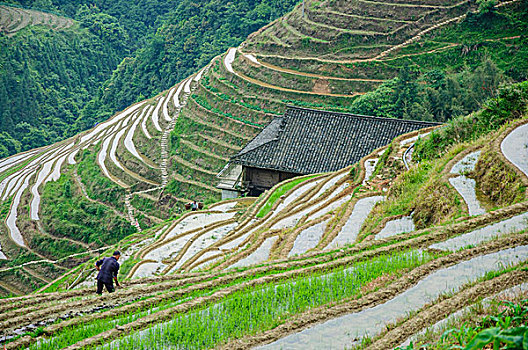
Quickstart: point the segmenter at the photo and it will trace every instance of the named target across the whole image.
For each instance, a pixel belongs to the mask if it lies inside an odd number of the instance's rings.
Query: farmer
[[[106,287],[107,291],[110,293],[114,292],[113,280],[116,282],[116,286],[120,286],[117,279],[118,271],[120,266],[118,262],[121,254],[119,251],[115,251],[112,257],[106,257],[96,262],[95,266],[98,271],[97,280],[97,294],[101,295],[104,287]]]
[[[193,211],[197,211],[198,209],[198,205],[196,201],[194,200],[191,206],[191,210]]]

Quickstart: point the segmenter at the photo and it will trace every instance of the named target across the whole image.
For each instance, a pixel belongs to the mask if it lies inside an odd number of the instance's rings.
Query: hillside
[[[59,262],[54,264],[39,264],[18,271],[8,270],[0,279],[10,283],[5,293],[21,294],[36,289],[105,247],[114,244],[137,230],[144,230],[182,215],[184,203],[197,200],[210,204],[220,199],[216,175],[225,165],[228,159],[256,135],[275,116],[283,112],[287,104],[347,111],[370,97],[379,102],[395,105],[410,106],[404,95],[392,94],[393,88],[410,96],[417,96],[416,82],[409,76],[405,82],[400,72],[392,88],[376,75],[367,78],[347,77],[322,78],[321,74],[300,72],[266,63],[265,54],[247,53],[253,42],[277,25],[278,21],[253,35],[241,47],[229,49],[193,75],[153,98],[136,103],[90,130],[59,143],[23,153],[4,160],[0,169],[0,186],[5,222],[0,239],[2,250],[9,260],[0,262],[4,268],[42,259]],[[518,55],[505,55],[491,47],[486,52],[497,52],[498,60],[463,76],[476,85],[472,87],[455,84],[454,78],[443,72],[436,81],[437,107],[442,107],[441,100],[448,100],[460,114],[464,111],[461,91],[466,91],[468,103],[472,105],[466,112],[474,110],[486,96],[493,95],[503,73],[499,69],[501,60],[516,60]],[[440,35],[463,32],[486,42],[497,36],[498,27],[509,21],[517,25],[508,27],[513,38],[505,41],[524,41],[524,36],[513,36],[523,28],[526,2],[521,1],[494,8],[493,19],[487,32],[476,28],[467,19],[439,28],[436,22],[428,22],[428,33]],[[421,44],[414,31],[400,38],[399,50],[410,50],[410,43]],[[370,84],[373,89],[381,83],[381,87],[371,92],[334,90],[340,88]],[[478,62],[471,55],[482,55],[478,46],[463,57],[460,66]],[[448,63],[436,58],[436,50],[427,50],[421,54],[415,53],[411,57],[427,56],[431,62]],[[387,64],[384,58],[367,59],[366,63]],[[330,70],[337,75],[348,63],[332,63],[342,68]],[[399,98],[395,102],[378,98],[380,94]],[[511,45],[508,50],[518,50],[522,54],[523,46]],[[298,6],[283,22],[301,10]],[[325,81],[336,86],[331,89],[323,86]],[[432,71],[424,69],[424,76],[432,76]],[[448,11],[440,24],[453,14]],[[271,83],[266,81],[268,76],[277,78]],[[456,95],[455,100],[442,88]],[[282,81],[296,84],[280,86]],[[77,254],[74,259],[66,259],[72,254]],[[398,10],[408,7],[395,5]],[[42,141],[33,134],[32,139]]]
[[[49,13],[2,5],[0,8],[0,31],[6,33],[7,36],[13,36],[17,32],[28,26],[35,25],[40,25],[47,26],[56,30],[66,29],[73,25],[73,19],[63,17]]]
[[[127,52],[126,48],[117,41],[120,34],[118,30],[106,37],[99,36],[86,25],[68,18],[49,13],[2,5],[0,11],[0,100],[2,107],[0,111],[0,156],[4,157],[34,148],[48,145],[62,140],[83,130],[75,123],[80,111],[97,92],[100,85],[108,78]]]
[[[131,4],[128,0],[37,2],[12,0],[13,4],[0,6],[0,102],[4,107],[0,112],[0,158],[9,155],[58,142],[90,128],[96,123],[106,120],[116,112],[137,101],[156,95],[202,67],[213,57],[230,47],[238,45],[247,35],[291,9],[293,1],[274,1],[238,2],[235,7],[230,1],[204,1],[202,6],[197,6],[191,1],[158,0]],[[44,7],[44,11],[30,9],[34,6]],[[26,108],[29,100],[31,108]]]
[[[192,212],[129,237],[116,246],[124,252],[120,276],[124,286],[113,295],[95,296],[93,289],[91,261],[72,270],[37,294],[12,299],[1,307],[0,327],[10,349],[104,348],[137,349],[167,347],[248,349],[254,346],[295,348],[325,346],[336,348],[354,345],[358,348],[381,349],[396,347],[407,340],[436,341],[435,333],[413,336],[421,330],[461,310],[465,318],[476,320],[497,313],[488,300],[506,298],[525,308],[521,301],[526,295],[526,263],[528,238],[526,232],[528,173],[525,145],[527,127],[528,85],[524,83],[502,90],[499,98],[489,103],[489,107],[437,130],[424,130],[400,136],[387,146],[376,150],[351,167],[332,173],[295,178],[279,184],[257,199],[240,199],[214,204],[207,211]],[[470,340],[474,334],[466,330],[443,340],[446,345]],[[81,144],[97,138],[97,132],[120,123],[119,117],[80,139]],[[138,114],[143,104],[138,104],[120,116],[122,121]],[[461,130],[457,142],[443,143],[438,140],[453,140]],[[406,156],[413,147],[417,149],[412,159]],[[502,187],[500,193],[494,189],[499,178]],[[68,285],[67,291],[49,292]],[[517,319],[508,328],[524,322]],[[518,311],[512,309],[499,318]]]
[[[383,349],[395,347],[407,341],[438,341],[441,335],[417,333],[461,309],[475,330],[486,329],[485,315],[508,316],[516,310],[498,310],[488,303],[505,295],[522,308],[526,293],[526,223],[528,174],[525,142],[528,95],[526,80],[526,1],[492,4],[486,8],[471,2],[432,1],[418,5],[406,1],[380,2],[359,0],[354,2],[308,1],[285,16],[254,33],[241,46],[230,48],[160,94],[133,104],[86,131],[49,146],[34,149],[0,160],[0,212],[4,221],[0,238],[0,294],[12,297],[0,307],[0,337],[5,335],[8,348],[131,348],[182,347],[186,348],[317,347],[321,339],[332,339],[332,346]],[[445,126],[404,135],[336,173],[315,174],[285,181],[259,197],[220,202],[216,176],[232,155],[246,145],[273,117],[283,113],[288,105],[447,122]],[[120,277],[125,287],[112,296],[93,296],[94,260],[118,248],[123,252]],[[466,328],[445,338],[446,347],[470,341],[475,332]],[[183,204],[193,200],[204,201],[205,211],[185,212]]]

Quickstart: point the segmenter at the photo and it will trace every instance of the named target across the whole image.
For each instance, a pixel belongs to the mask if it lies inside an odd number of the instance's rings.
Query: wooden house
[[[223,198],[232,198],[245,193],[251,196],[256,196],[284,180],[301,175],[336,171],[356,162],[376,149],[388,144],[397,136],[417,130],[438,125],[438,123],[366,116],[294,107],[289,107],[284,115],[276,118],[239,152],[231,158],[229,163],[219,175],[220,181],[218,187],[223,190]]]

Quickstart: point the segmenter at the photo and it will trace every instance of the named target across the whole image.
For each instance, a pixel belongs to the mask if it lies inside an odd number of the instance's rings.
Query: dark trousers
[[[96,293],[101,295],[103,290],[103,287],[107,287],[106,288],[109,293],[113,293],[115,290],[112,281],[108,282],[104,282],[100,280],[97,280],[97,291]]]

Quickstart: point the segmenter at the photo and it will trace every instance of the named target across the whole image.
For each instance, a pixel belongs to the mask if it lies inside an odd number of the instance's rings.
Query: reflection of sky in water
[[[453,174],[457,174],[461,175],[467,172],[472,171],[473,171],[475,167],[479,157],[481,153],[480,149],[479,151],[473,152],[467,155],[459,161],[452,167],[451,172]]]
[[[376,235],[376,239],[386,238],[389,237],[400,234],[405,233],[411,232],[415,230],[415,226],[413,220],[411,216],[407,216],[399,219],[392,220],[386,223],[385,227],[381,230],[379,234]]]
[[[336,238],[330,243],[329,247],[332,248],[344,245],[348,243],[352,243],[355,241],[363,223],[371,211],[375,204],[384,199],[384,196],[372,196],[358,200],[354,207],[353,211],[348,220]]]
[[[294,243],[293,247],[288,256],[292,256],[305,253],[307,251],[316,247],[324,233],[327,222],[328,224],[328,219],[322,222],[314,225],[302,231],[297,237]]]
[[[450,184],[457,190],[467,204],[469,213],[471,216],[484,214],[485,212],[477,198],[475,190],[476,185],[476,181],[463,175],[463,174],[474,170],[479,157],[482,151],[477,151],[467,155],[453,166],[450,173],[462,175],[457,177],[449,179]]]
[[[274,236],[269,238],[264,241],[260,247],[255,250],[255,251],[245,258],[240,260],[230,267],[243,267],[252,265],[260,263],[265,261],[269,259],[270,250],[273,244],[277,239],[278,237]]]
[[[463,175],[454,178],[450,178],[449,181],[452,186],[456,189],[463,198],[466,203],[468,207],[468,211],[470,216],[480,215],[486,212],[484,208],[480,204],[477,198],[475,189],[476,181]]]
[[[471,310],[475,305],[471,305],[457,311],[446,318],[439,321],[433,325],[427,328],[412,336],[398,347],[404,347],[409,346],[411,342],[415,343],[420,335],[424,334],[428,331],[432,331],[434,332],[438,331],[443,327],[449,324],[450,321],[459,318]],[[523,293],[528,292],[528,283],[524,283],[507,289],[490,297],[485,298],[479,304],[486,306],[490,305],[492,300],[497,300],[497,298],[505,298]]]

